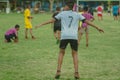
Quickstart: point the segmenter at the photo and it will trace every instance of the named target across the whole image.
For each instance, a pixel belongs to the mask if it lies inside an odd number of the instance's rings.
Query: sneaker
[[[57,71],[57,72],[55,76],[55,79],[59,79],[60,77],[60,72],[62,71],[58,70]]]
[[[79,77],[79,73],[77,72],[74,73],[74,78],[77,79],[81,78]]]

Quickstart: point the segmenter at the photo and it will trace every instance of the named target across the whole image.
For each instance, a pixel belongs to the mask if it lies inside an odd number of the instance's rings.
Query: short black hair
[[[84,11],[88,11],[88,7],[86,5],[83,9]]]
[[[30,4],[26,4],[25,8],[27,8],[31,7]]]
[[[60,7],[56,7],[56,10],[59,11],[60,11]]]
[[[75,1],[76,0],[69,0],[64,3],[71,9],[73,9],[73,8]]]
[[[16,23],[15,28],[18,28],[21,27],[17,24]]]

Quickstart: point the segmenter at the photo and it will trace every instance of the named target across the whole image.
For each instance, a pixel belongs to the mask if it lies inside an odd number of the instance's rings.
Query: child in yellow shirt
[[[32,39],[36,39],[35,38],[32,33],[32,27],[31,20],[33,17],[31,15],[30,9],[30,5],[27,5],[27,6],[24,12],[25,22],[25,38],[28,39],[28,29],[32,38]]]

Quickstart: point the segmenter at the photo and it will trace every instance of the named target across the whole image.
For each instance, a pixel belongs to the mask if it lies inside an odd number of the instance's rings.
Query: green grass
[[[53,30],[51,26],[52,25],[46,25],[42,27],[37,29],[33,29],[34,34],[37,39],[36,40],[32,40],[29,34],[29,39],[27,40],[24,39],[24,18],[23,14],[14,14],[16,13],[5,14],[1,13],[0,16],[0,80],[54,80],[54,76],[56,71],[57,64],[57,60],[59,49],[57,44],[56,46],[56,41],[53,35]],[[120,41],[120,36],[119,38],[120,32],[120,21],[114,21],[112,16],[105,14],[104,16],[104,20],[102,21],[98,21],[96,16],[96,21],[94,21],[94,23],[101,27],[103,29],[104,29],[105,33],[100,34],[98,31],[91,27],[89,33],[89,46],[87,49],[85,46],[85,35],[82,36],[82,39],[80,44],[78,54],[79,52],[79,70],[81,78],[80,80],[120,80]],[[70,47],[68,46],[66,50],[66,55],[65,53],[64,61],[62,67],[62,71],[60,80],[74,80],[74,76],[73,75],[74,71]],[[19,33],[19,43],[16,44],[12,43],[4,43],[4,34],[7,29],[15,25],[15,24],[19,24],[21,27]],[[34,18],[32,22],[33,26],[34,26],[49,19],[50,18],[52,14],[48,13],[43,13],[45,14],[33,14]]]

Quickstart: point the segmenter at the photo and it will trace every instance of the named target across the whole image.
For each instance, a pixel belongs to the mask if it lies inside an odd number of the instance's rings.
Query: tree
[[[57,6],[61,1],[63,4],[64,0],[49,0],[50,4],[50,10],[52,13],[53,9],[53,5],[55,1]]]
[[[54,0],[49,0],[50,4],[50,10],[52,13],[53,9]]]

